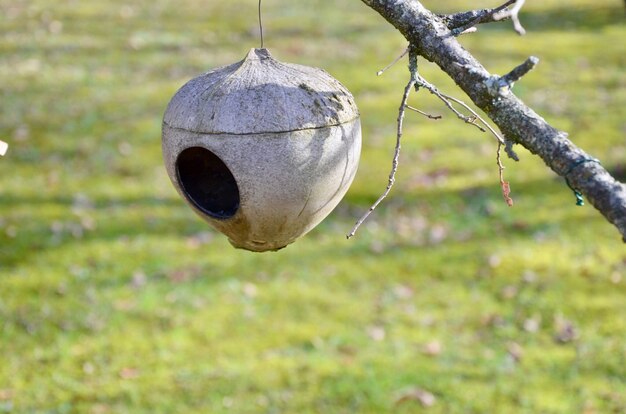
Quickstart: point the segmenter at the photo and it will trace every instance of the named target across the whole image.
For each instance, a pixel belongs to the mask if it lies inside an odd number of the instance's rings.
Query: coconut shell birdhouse
[[[226,235],[235,247],[259,252],[277,250],[291,243],[321,222],[339,203],[353,180],[358,166],[361,144],[361,131],[358,110],[349,91],[325,71],[311,67],[282,63],[274,59],[266,49],[252,49],[243,61],[210,71],[188,82],[173,97],[164,115],[162,139],[163,157],[169,177],[177,190],[194,210],[213,227]]]

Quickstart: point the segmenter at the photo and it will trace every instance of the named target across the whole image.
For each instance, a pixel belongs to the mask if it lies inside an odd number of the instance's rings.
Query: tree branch
[[[428,10],[418,0],[360,0],[365,4],[375,10],[402,33],[419,55],[436,64],[457,83],[476,105],[487,114],[500,129],[507,139],[523,146],[533,153],[541,157],[548,167],[567,180],[571,187],[583,194],[595,208],[601,212],[607,220],[617,227],[626,243],[626,186],[613,178],[599,162],[582,162],[593,158],[569,140],[567,134],[553,127],[508,90],[498,90],[495,97],[489,86],[497,77],[489,73],[478,60],[460,45],[444,20]],[[516,6],[523,2],[517,0]]]
[[[506,10],[509,5],[514,4],[517,0],[509,0],[505,3],[497,8],[488,9],[474,10],[448,15],[438,15],[445,23],[455,36],[456,36],[479,24],[489,23],[505,19],[507,17],[503,16],[496,18],[497,14]]]
[[[523,6],[526,0],[516,0],[514,6],[509,10],[505,10],[501,12],[494,14],[495,20],[501,20],[505,19],[510,18],[512,19],[514,24],[514,28],[519,35],[524,35],[526,32],[521,23],[519,19],[519,12]]]

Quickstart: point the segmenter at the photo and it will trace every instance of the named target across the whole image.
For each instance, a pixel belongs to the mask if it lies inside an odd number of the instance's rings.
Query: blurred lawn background
[[[500,196],[493,139],[461,123],[425,93],[413,94],[410,104],[445,117],[437,123],[408,112],[400,170],[392,194],[350,242],[344,235],[386,186],[395,137],[395,120],[407,72],[404,61],[379,78],[374,74],[402,52],[406,42],[389,24],[357,0],[339,2],[315,0],[263,1],[266,44],[277,59],[325,68],[354,93],[362,115],[364,146],[359,174],[342,205],[312,233],[280,252],[260,255],[236,250],[192,213],[175,192],[161,164],[160,121],[168,100],[184,82],[204,71],[242,59],[258,42],[256,0],[98,1],[0,0],[0,139],[11,143],[7,155],[0,159],[0,413],[548,413],[626,413],[626,251],[616,230],[590,206],[576,207],[572,191],[536,158],[520,148],[521,163],[505,160],[515,206],[509,209]],[[624,180],[626,176],[626,32],[623,2],[618,0],[528,1],[522,16],[529,35],[519,38],[506,21],[460,39],[492,72],[503,74],[532,54],[542,58],[539,66],[514,87],[518,95]],[[496,0],[424,2],[439,13],[496,5]],[[462,94],[434,65],[421,61],[422,75],[459,98]]]

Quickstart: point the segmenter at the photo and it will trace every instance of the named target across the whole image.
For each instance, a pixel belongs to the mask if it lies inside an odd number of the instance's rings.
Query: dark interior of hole
[[[214,218],[223,219],[232,217],[239,207],[240,199],[238,187],[234,177],[228,168],[220,158],[210,151],[201,147],[191,147],[181,152],[176,161],[176,167],[179,181],[188,199],[199,209]]]

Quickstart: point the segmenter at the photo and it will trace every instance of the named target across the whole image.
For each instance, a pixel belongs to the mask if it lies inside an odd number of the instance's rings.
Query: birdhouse
[[[282,249],[312,229],[334,209],[349,188],[357,170],[361,145],[361,130],[358,110],[349,91],[325,71],[307,66],[282,63],[274,59],[266,49],[252,49],[243,61],[210,71],[188,82],[173,97],[164,115],[162,141],[164,160],[169,177],[177,190],[196,212],[212,226],[226,235],[235,247],[259,252]]]

